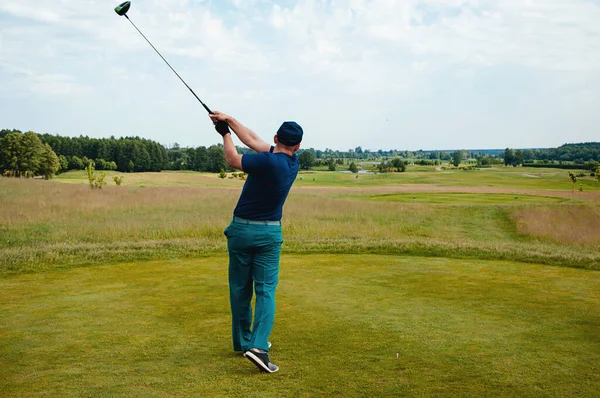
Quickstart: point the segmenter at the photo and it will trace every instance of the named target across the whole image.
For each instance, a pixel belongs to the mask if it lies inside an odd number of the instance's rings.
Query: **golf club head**
[[[126,1],[116,7],[115,8],[115,12],[120,16],[125,16],[130,7],[131,3],[130,1]]]

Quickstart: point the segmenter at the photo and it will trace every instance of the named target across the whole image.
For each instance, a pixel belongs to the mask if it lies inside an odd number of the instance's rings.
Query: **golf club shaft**
[[[142,36],[155,51],[163,60],[189,90],[194,96],[202,105],[206,109],[209,114],[213,113],[207,105],[203,103],[199,97],[196,94],[187,84],[176,71],[155,47],[137,27],[129,18],[125,13],[124,15],[127,19]]]

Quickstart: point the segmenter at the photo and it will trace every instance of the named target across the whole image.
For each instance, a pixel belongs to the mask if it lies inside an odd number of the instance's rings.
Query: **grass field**
[[[144,396],[248,396],[252,397],[373,396],[596,396],[600,382],[600,343],[599,334],[600,281],[592,271],[516,263],[370,255],[318,255],[284,255],[278,298],[278,317],[272,337],[272,355],[282,370],[275,375],[262,375],[230,347],[225,255],[193,260],[112,265],[23,275],[0,281],[2,362],[0,388],[2,396]]]
[[[355,175],[333,172],[301,173],[284,208],[284,242],[276,324],[272,337],[274,361],[282,368],[277,375],[260,375],[245,359],[230,352],[225,240],[224,233],[244,181],[191,172],[125,174],[125,184],[91,191],[82,172],[67,173],[49,181],[0,178],[0,396],[475,396],[596,396],[600,386],[600,232],[600,183],[589,177],[581,179],[585,191],[573,193],[565,170],[504,168],[475,171],[444,171],[419,166],[401,174]]]
[[[302,171],[295,183],[294,187],[326,187],[330,186],[341,187],[373,187],[414,184],[430,186],[448,186],[459,187],[482,186],[524,189],[562,190],[571,192],[572,187],[567,170],[555,169],[523,168],[494,168],[466,171],[457,169],[444,171],[438,170],[434,167],[418,166],[420,167],[409,167],[407,173],[363,174],[356,174],[336,172],[324,172]],[[125,176],[125,184],[131,186],[206,186],[219,187],[228,186],[235,187],[243,185],[243,181],[237,180],[221,180],[215,174],[191,172],[130,173],[107,172],[108,176],[121,175]],[[66,173],[55,178],[56,181],[83,184],[87,183],[84,171]],[[577,190],[582,183],[585,192],[600,192],[600,184],[592,177],[587,176],[578,178]],[[108,184],[113,184],[111,179],[107,178]]]
[[[519,204],[559,203],[565,201],[563,198],[528,195],[494,194],[452,193],[443,194],[439,193],[428,193],[424,194],[420,193],[411,194],[403,193],[401,194],[382,194],[369,196],[372,200],[388,202],[409,203],[443,204],[452,205],[472,205]]]

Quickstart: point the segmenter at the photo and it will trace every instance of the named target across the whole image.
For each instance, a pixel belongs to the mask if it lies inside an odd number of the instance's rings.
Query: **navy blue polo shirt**
[[[242,169],[248,176],[234,212],[234,216],[251,220],[268,220],[279,221],[282,217],[282,208],[299,170],[299,162],[296,154],[291,156],[285,153],[262,152],[254,154],[246,154],[242,156]]]

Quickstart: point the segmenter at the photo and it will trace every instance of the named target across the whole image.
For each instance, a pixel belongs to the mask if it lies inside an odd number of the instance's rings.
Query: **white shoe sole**
[[[263,361],[251,351],[248,351],[243,355],[250,360],[258,367],[263,371],[270,373],[278,372],[279,368],[275,365],[273,365],[277,368],[274,370],[270,369],[267,364],[266,366]]]

